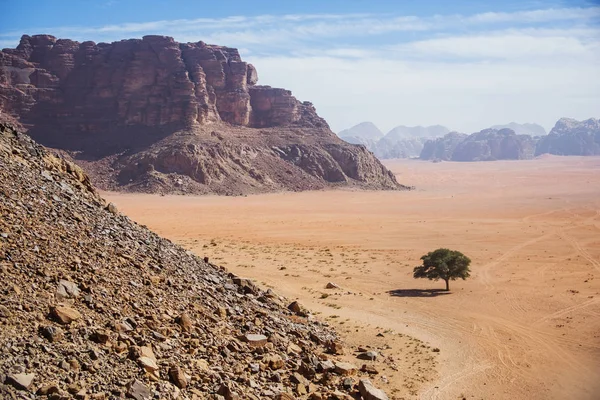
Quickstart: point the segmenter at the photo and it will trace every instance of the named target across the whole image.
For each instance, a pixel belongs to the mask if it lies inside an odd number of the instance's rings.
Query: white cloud
[[[240,48],[241,55],[257,67],[262,84],[291,89],[299,99],[312,101],[336,131],[365,120],[371,120],[385,130],[397,125],[430,125],[439,123],[464,132],[472,132],[492,125],[516,120],[537,122],[549,129],[559,117],[589,118],[600,110],[600,26],[600,7],[586,8],[555,8],[507,13],[491,12],[472,15],[393,16],[366,14],[319,14],[240,16],[221,18],[202,18],[109,25],[101,27],[65,27],[32,30],[80,40],[109,41],[152,34],[170,35],[180,42],[201,41]],[[16,45],[21,33],[0,33],[0,46]]]
[[[385,131],[397,125],[429,125],[439,123],[454,129],[470,133],[498,123],[513,121],[535,121],[549,129],[557,119],[565,115],[583,119],[596,115],[600,107],[600,82],[597,78],[597,67],[590,65],[573,66],[557,62],[551,65],[520,65],[516,63],[453,63],[409,62],[385,59],[345,59],[330,57],[309,57],[299,58],[279,57],[249,58],[257,66],[263,83],[290,88],[300,100],[311,100],[336,132],[365,120],[373,121]]]
[[[455,57],[475,59],[512,59],[562,57],[599,57],[599,39],[590,41],[578,36],[577,32],[561,31],[553,33],[545,31],[539,33],[534,30],[508,30],[506,31],[464,36],[455,36],[417,41],[393,47],[399,56],[414,56],[438,58],[443,57]],[[600,30],[592,31],[596,34],[596,38],[600,38]]]

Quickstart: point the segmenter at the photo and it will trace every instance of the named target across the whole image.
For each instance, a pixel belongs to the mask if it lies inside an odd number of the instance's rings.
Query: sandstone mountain
[[[338,133],[339,137],[351,143],[361,144],[365,144],[367,142],[376,142],[384,136],[384,135],[374,123],[366,121],[358,124],[350,128],[344,130]],[[361,143],[360,141],[365,141],[365,143]]]
[[[452,133],[434,141],[430,141],[426,144],[420,157],[422,159],[436,160],[469,161],[514,160],[525,159],[531,159],[534,155],[536,140],[530,136],[526,135],[518,135],[513,131],[509,129],[486,129],[468,136],[456,133]]]
[[[490,128],[493,129],[499,130],[504,129],[510,129],[518,135],[543,136],[547,134],[546,130],[542,126],[538,124],[532,123],[526,123],[522,124],[513,122],[507,124],[501,125],[495,125]]]
[[[456,132],[451,132],[438,139],[429,140],[425,143],[421,152],[419,158],[425,160],[440,160],[447,161],[452,159],[452,156],[455,149],[462,141],[468,137],[468,135]]]
[[[504,160],[513,160],[532,159],[534,154],[536,141],[530,135],[518,135],[510,129],[487,129],[480,132],[470,135],[455,147],[451,159],[454,161],[481,161]]]
[[[540,139],[535,150],[535,155],[540,155],[546,153],[558,155],[600,155],[600,120],[593,118],[583,121],[579,121],[568,118],[561,118],[555,125],[548,135]]]
[[[290,304],[270,290],[265,291],[249,280],[235,276],[158,236],[120,214],[112,204],[105,204],[80,168],[54,155],[4,124],[0,124],[0,271],[3,277],[0,286],[0,399],[27,399],[31,398],[104,400],[128,397],[136,400],[163,399],[339,399],[358,398],[386,400],[387,396],[371,385],[366,374],[336,355],[343,349],[334,332],[314,319],[296,301]]]
[[[440,125],[425,127],[421,126],[411,127],[401,125],[394,128],[384,135],[381,132],[372,122],[364,122],[353,127],[340,132],[338,135],[344,140],[350,143],[361,144],[371,151],[380,159],[403,158],[418,157],[420,154],[426,141],[430,139],[440,137],[449,132],[450,130]]]
[[[242,60],[236,49],[202,43],[177,43],[171,37],[153,36],[110,43],[78,42],[46,35],[25,36],[16,49],[5,49],[0,52],[0,108],[18,119],[28,130],[28,134],[44,145],[64,150],[77,159],[102,189],[235,194],[283,190],[305,190],[341,185],[380,189],[402,189],[391,173],[363,147],[350,145],[336,137],[309,102],[300,102],[287,90],[258,85],[257,69]]]

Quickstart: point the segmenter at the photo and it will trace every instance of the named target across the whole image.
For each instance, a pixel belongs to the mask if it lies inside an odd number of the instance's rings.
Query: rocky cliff
[[[583,121],[579,121],[568,118],[561,118],[555,125],[548,135],[542,138],[538,143],[535,152],[536,156],[546,153],[558,155],[600,155],[600,120],[593,118]]]
[[[513,131],[509,129],[487,129],[480,132],[470,135],[455,147],[451,159],[454,161],[481,161],[504,160],[514,160],[529,159],[533,158],[536,141],[531,136],[525,135],[518,135]]]
[[[370,398],[368,374],[340,357],[343,349],[334,332],[313,318],[297,302],[289,303],[281,297],[198,257],[132,222],[100,197],[79,168],[65,160],[56,157],[27,137],[0,123],[0,271],[3,278],[0,285],[0,399],[28,399],[33,398],[98,400],[128,398],[139,400],[174,399],[336,399],[361,398],[388,399],[385,394]],[[383,393],[372,387],[372,393]]]
[[[451,132],[440,138],[429,140],[426,142],[420,154],[419,158],[425,160],[442,160],[447,161],[452,159],[452,155],[455,149],[468,135],[456,132]]]
[[[354,185],[377,189],[400,189],[393,175],[363,148],[346,144],[335,136],[310,103],[298,101],[288,90],[257,85],[257,69],[242,60],[236,49],[202,43],[177,43],[170,37],[148,36],[111,43],[77,42],[46,35],[24,36],[16,49],[4,49],[0,54],[0,108],[19,119],[30,135],[44,145],[68,151],[84,163],[95,181],[105,188],[135,189],[160,187],[165,191],[217,192],[234,194],[287,189],[302,189],[326,187],[332,184]],[[136,169],[152,173],[151,181],[135,180],[149,177],[147,173],[131,172]],[[191,178],[189,185],[173,186],[173,182],[184,182]],[[287,147],[302,149],[290,156]]]
[[[421,159],[461,161],[477,161],[510,160],[531,159],[534,155],[536,140],[530,136],[526,135],[518,135],[513,131],[509,129],[488,129],[469,135],[451,133],[439,139],[426,143],[420,157]]]

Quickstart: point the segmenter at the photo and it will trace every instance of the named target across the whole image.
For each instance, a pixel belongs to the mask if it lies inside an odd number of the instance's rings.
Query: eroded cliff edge
[[[46,35],[25,36],[16,49],[5,49],[0,52],[0,108],[18,119],[28,130],[29,135],[46,146],[68,151],[88,172],[101,189],[172,192],[237,194],[284,190],[318,189],[333,186],[353,186],[372,189],[402,189],[393,176],[366,148],[345,143],[334,135],[310,102],[300,102],[287,90],[258,85],[257,69],[242,60],[237,49],[202,43],[179,43],[167,36],[149,36],[110,43],[78,42]]]

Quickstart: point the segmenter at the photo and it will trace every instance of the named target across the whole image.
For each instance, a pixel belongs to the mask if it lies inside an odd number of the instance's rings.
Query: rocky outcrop
[[[593,118],[583,121],[579,121],[568,118],[561,118],[555,125],[548,135],[539,140],[534,154],[539,155],[547,153],[558,155],[581,155],[585,156],[592,155],[600,155],[600,120]]]
[[[211,192],[206,182],[222,181],[221,187],[230,186],[236,194],[238,187],[254,187],[254,191],[263,191],[326,186],[334,182],[382,189],[399,188],[393,176],[360,148],[346,145],[333,134],[311,103],[298,101],[288,90],[256,85],[258,78],[256,68],[242,60],[237,49],[202,43],[179,43],[166,36],[149,36],[110,43],[78,42],[46,35],[25,36],[16,49],[4,49],[0,54],[0,108],[18,119],[28,130],[28,134],[44,145],[72,152],[89,171],[92,178],[103,188],[118,188],[124,175],[129,188],[156,187],[148,183],[131,181],[133,167],[130,162],[139,162],[137,168],[152,171],[165,191],[179,191],[181,187],[169,186],[169,182],[181,180],[177,173],[191,178],[198,192]],[[232,157],[245,144],[255,154],[277,156],[278,152],[260,146],[270,141],[265,134],[273,135],[277,142],[285,141],[288,146],[305,145],[313,134],[312,146],[305,151],[317,151],[311,158],[325,162],[317,168],[306,168],[304,174],[270,184],[270,179],[281,171],[259,170],[270,162],[258,157],[254,166],[252,157],[241,157],[249,166],[241,167],[255,170],[258,180],[250,176],[248,185],[239,182],[247,179],[226,168],[200,167],[211,163],[210,157]],[[372,166],[358,165],[348,168],[322,155],[324,143],[354,153],[354,160],[375,165],[382,173],[375,178],[368,174],[368,181],[359,173],[338,175],[343,170],[374,170]],[[235,149],[215,150],[212,132],[230,142]],[[196,142],[177,145],[169,138],[183,138],[187,134],[194,136]],[[125,168],[108,175],[116,178],[109,182],[95,171]],[[239,165],[235,159],[211,159],[214,165]],[[186,149],[191,143],[200,149],[191,159]],[[170,143],[170,148],[158,151],[157,143]],[[169,176],[158,176],[158,171],[178,171],[165,173]],[[294,169],[277,167],[295,173]]]
[[[420,157],[421,159],[432,160],[473,161],[512,160],[529,159],[533,158],[536,141],[537,140],[527,135],[518,135],[513,131],[509,129],[487,129],[467,136],[463,134],[453,133],[448,134],[441,138],[426,143]]]
[[[452,155],[455,149],[468,135],[456,132],[450,132],[443,137],[432,140],[428,140],[424,145],[419,158],[423,160],[440,160],[447,161],[452,159]]]
[[[112,203],[107,205],[85,178],[54,161],[51,154],[27,137],[0,123],[0,271],[4,279],[0,283],[0,398],[104,399],[113,398],[151,399],[224,399],[352,398],[364,390],[386,396],[368,385],[345,384],[344,361],[329,351],[332,343],[338,343],[336,334],[298,305],[294,307],[285,299],[198,257],[121,215]],[[368,378],[368,372],[353,370],[359,378]]]
[[[518,135],[513,131],[509,129],[503,129],[499,130],[491,129],[487,129],[469,136],[456,146],[452,154],[451,161],[481,161],[504,160],[511,160],[532,159],[534,154],[535,146],[536,141],[531,136],[525,135]]]

